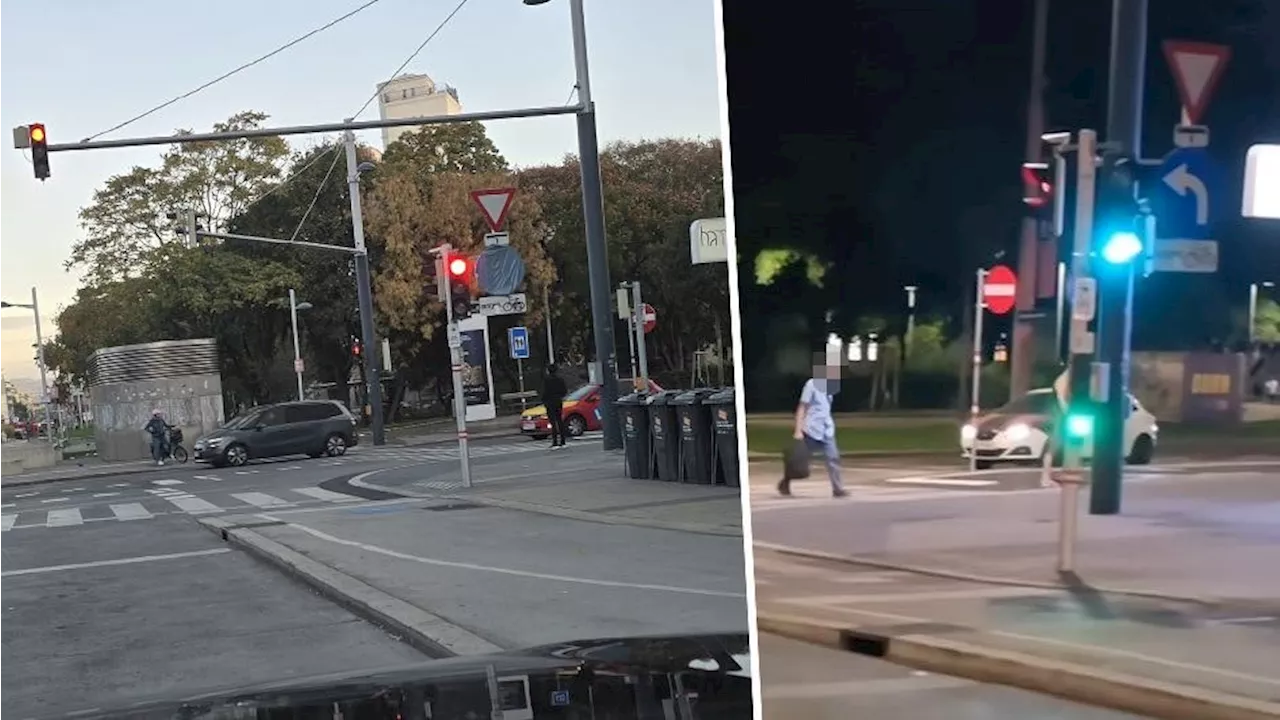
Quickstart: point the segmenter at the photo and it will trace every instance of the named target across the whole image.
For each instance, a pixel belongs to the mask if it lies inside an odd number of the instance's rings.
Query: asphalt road
[[[167,515],[146,523],[107,522],[6,533],[3,545],[3,716],[9,718],[41,717],[96,708],[114,709],[129,703],[201,693],[272,681],[395,666],[425,660],[415,651],[250,557],[231,549],[182,515]]]
[[[810,720],[842,720],[859,717],[909,718],[916,720],[1123,720],[1137,716],[1081,705],[1016,689],[990,685],[909,669],[871,658],[815,646],[762,633],[759,643],[764,720],[803,718]]]
[[[341,458],[292,458],[258,461],[241,468],[213,468],[202,464],[171,465],[151,471],[99,476],[34,485],[12,486],[0,491],[0,526],[6,535],[38,528],[63,527],[102,522],[134,522],[172,515],[207,515],[343,503],[362,498],[318,486],[333,487],[329,481],[377,469],[411,467],[418,476],[455,471],[459,454],[455,446],[418,448],[356,448]],[[502,438],[492,441],[475,441],[471,447],[472,464],[480,465],[518,456],[546,454],[546,444],[519,439]]]

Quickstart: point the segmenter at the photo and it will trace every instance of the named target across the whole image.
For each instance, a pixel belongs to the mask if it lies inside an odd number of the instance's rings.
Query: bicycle
[[[168,457],[182,464],[188,463],[189,458],[188,451],[182,446],[183,436],[181,429],[172,426],[169,430],[168,444],[169,450]]]

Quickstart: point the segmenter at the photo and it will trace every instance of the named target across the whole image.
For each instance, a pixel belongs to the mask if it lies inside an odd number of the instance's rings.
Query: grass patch
[[[953,422],[936,422],[929,424],[920,424],[907,427],[881,427],[873,426],[851,427],[837,427],[836,440],[842,454],[865,452],[940,452],[953,451],[959,454],[959,425]],[[756,427],[749,422],[747,430],[748,449],[753,452],[776,454],[780,453],[793,442],[792,427],[768,424]]]

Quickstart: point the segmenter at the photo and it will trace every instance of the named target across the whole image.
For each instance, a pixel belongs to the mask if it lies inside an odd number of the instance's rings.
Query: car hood
[[[1042,425],[1051,419],[1047,415],[1035,413],[1019,413],[1001,414],[997,413],[979,418],[975,428],[980,432],[986,431],[998,433],[1015,424],[1026,424],[1034,427]]]
[[[572,704],[582,708],[588,695],[583,686],[597,676],[664,675],[677,672],[716,678],[725,691],[699,701],[701,705],[709,701],[737,712],[713,712],[718,717],[751,717],[751,678],[749,638],[744,634],[595,639],[554,644],[490,655],[446,658],[413,665],[243,687],[222,692],[136,704],[113,710],[76,713],[79,718],[190,718],[267,717],[287,708],[303,716],[343,703],[346,717],[395,717],[395,706],[414,701],[456,693],[459,684],[473,683],[480,692],[487,687],[490,670],[498,677],[527,676],[530,696],[535,708],[555,703],[547,690],[569,689]],[[452,691],[438,692],[446,686]]]

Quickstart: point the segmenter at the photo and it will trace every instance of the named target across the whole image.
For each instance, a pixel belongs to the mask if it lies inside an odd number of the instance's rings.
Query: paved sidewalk
[[[449,463],[445,467],[390,469],[353,482],[359,486],[405,496],[428,498],[451,498],[511,509],[614,524],[627,524],[730,536],[742,536],[741,495],[737,487],[676,483],[625,478],[621,452],[603,452],[593,443],[573,445],[562,451],[535,452],[501,461],[472,465],[472,489],[463,488],[459,464]]]
[[[386,433],[388,444],[413,446],[457,442],[456,423],[453,418],[436,418],[415,423],[388,427]],[[499,416],[492,420],[480,421],[468,423],[467,429],[471,439],[512,436],[520,435],[518,416]],[[371,444],[372,432],[368,427],[361,427],[360,434],[361,442]]]
[[[787,538],[765,537],[756,523],[757,597],[762,629],[773,623],[790,636],[841,643],[840,632],[856,629],[890,648],[888,656],[924,669],[1011,684],[1162,717],[1280,717],[1280,573],[1275,572],[1280,534],[1280,490],[1269,468],[1224,473],[1210,481],[1164,479],[1127,487],[1123,516],[1088,516],[1088,493],[1083,495],[1074,573],[1057,573],[1057,493],[1051,492],[914,504],[900,508],[847,506],[841,516],[847,530],[839,537],[820,526]]]
[[[0,486],[7,487],[42,484],[57,481],[157,471],[173,470],[173,463],[163,468],[156,466],[155,461],[140,461],[116,462],[104,461],[96,457],[62,461],[51,468],[3,476],[0,480]]]
[[[474,469],[486,478],[471,489],[430,492],[413,478],[387,471],[386,489],[403,497],[320,510],[293,510],[205,519],[203,524],[226,539],[436,656],[471,654],[591,637],[742,632],[748,625],[738,489],[620,479],[621,460],[595,450],[551,452],[541,463],[543,474],[519,473],[523,458],[479,465]]]

